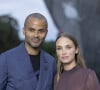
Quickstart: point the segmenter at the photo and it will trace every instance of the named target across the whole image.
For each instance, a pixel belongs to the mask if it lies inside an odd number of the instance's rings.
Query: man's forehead
[[[39,24],[43,25],[47,25],[47,22],[46,24],[45,20],[37,18],[34,18],[30,17],[27,21],[27,23],[33,23],[35,25]]]

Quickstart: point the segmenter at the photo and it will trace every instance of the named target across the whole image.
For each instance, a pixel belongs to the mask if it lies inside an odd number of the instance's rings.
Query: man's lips
[[[41,40],[37,39],[32,39],[33,44],[34,43],[37,43]]]

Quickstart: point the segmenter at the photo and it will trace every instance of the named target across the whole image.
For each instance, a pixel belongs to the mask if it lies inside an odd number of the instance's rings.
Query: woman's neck
[[[76,62],[73,62],[69,64],[64,64],[64,70],[67,71],[71,70],[72,69],[77,65]]]

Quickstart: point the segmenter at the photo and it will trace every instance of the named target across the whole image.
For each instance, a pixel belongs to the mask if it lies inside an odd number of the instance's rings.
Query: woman
[[[57,73],[55,77],[54,86],[54,90],[100,90],[100,85],[98,80],[97,79],[95,72],[93,70],[87,69],[82,56],[80,50],[79,46],[75,38],[65,33],[62,33],[57,37],[56,42],[56,48],[57,60],[58,58],[57,63]]]

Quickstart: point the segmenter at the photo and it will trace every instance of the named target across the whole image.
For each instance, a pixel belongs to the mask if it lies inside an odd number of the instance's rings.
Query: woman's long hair
[[[57,38],[55,43],[56,45],[57,40],[62,37],[64,37],[70,39],[74,44],[76,49],[78,49],[78,52],[75,56],[75,58],[76,64],[80,66],[81,67],[86,68],[86,66],[83,58],[80,51],[80,48],[76,39],[72,36],[66,33],[60,33]],[[63,67],[62,62],[61,64],[60,60],[57,60],[57,68],[56,81],[55,80],[56,84],[57,87],[57,84],[59,81],[62,71],[64,70]]]

